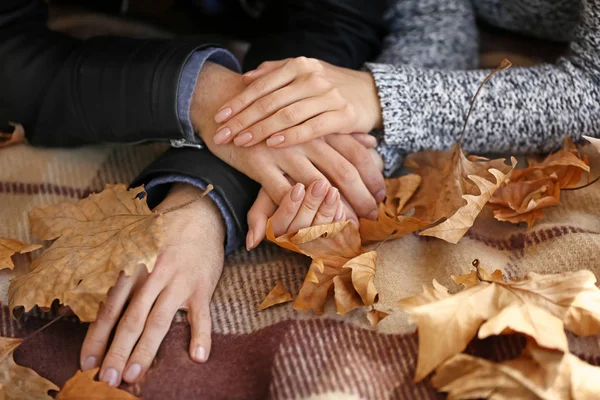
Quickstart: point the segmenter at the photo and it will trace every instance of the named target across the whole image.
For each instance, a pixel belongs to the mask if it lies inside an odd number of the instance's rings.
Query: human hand
[[[213,110],[245,89],[240,75],[216,64],[206,65],[201,73],[194,94],[191,112],[193,124],[212,153],[231,166],[261,184],[269,196],[278,204],[289,191],[292,185],[289,180],[302,183],[307,186],[312,182],[325,178],[331,185],[336,186],[358,216],[369,218],[377,218],[377,202],[382,200],[385,195],[385,184],[380,170],[372,159],[367,147],[375,147],[375,139],[368,135],[332,135],[297,146],[283,149],[270,148],[263,143],[251,148],[238,148],[232,144],[217,146],[212,139],[217,125],[212,118],[205,118]]]
[[[187,317],[191,327],[190,357],[197,362],[204,362],[208,359],[211,348],[211,322],[209,304],[223,268],[225,227],[221,214],[215,204],[207,196],[183,208],[162,215],[167,239],[161,248],[154,270],[149,274],[144,266],[140,266],[136,274],[129,276],[121,275],[116,284],[108,293],[107,301],[101,305],[97,320],[90,325],[81,352],[81,369],[85,371],[101,366],[99,379],[117,387],[122,379],[129,383],[134,383],[140,380],[149,369],[177,311],[182,308],[188,312]],[[156,210],[164,210],[181,204],[200,195],[202,191],[190,185],[176,184]],[[116,331],[107,353],[109,337],[116,326]]]
[[[374,129],[382,126],[381,108],[373,78],[369,72],[357,71],[339,67],[315,59],[297,58],[263,63],[255,70],[245,74],[243,80],[249,87],[222,105],[215,116],[215,121],[222,124],[214,137],[215,144],[225,144],[233,141],[238,146],[249,147],[266,140],[269,147],[288,147],[330,134],[367,133]]]

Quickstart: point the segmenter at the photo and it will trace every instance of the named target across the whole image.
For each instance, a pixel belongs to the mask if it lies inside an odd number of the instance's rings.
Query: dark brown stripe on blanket
[[[57,185],[46,183],[33,183],[11,182],[0,182],[0,193],[9,194],[26,195],[49,194],[73,198],[82,198],[87,196],[92,192],[88,189],[77,188],[61,185]]]

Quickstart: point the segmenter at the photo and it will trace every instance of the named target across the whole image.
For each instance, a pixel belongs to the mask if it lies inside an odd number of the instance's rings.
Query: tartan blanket
[[[211,305],[214,339],[210,362],[200,365],[190,361],[188,354],[189,327],[183,313],[177,316],[152,368],[142,383],[124,388],[148,400],[201,398],[212,399],[293,399],[430,399],[443,398],[426,381],[415,385],[412,381],[416,361],[418,340],[406,314],[397,309],[398,299],[418,293],[434,279],[455,290],[449,276],[468,272],[473,259],[478,258],[487,269],[498,268],[509,278],[523,276],[526,272],[553,273],[587,268],[600,275],[600,185],[594,185],[584,190],[563,193],[561,206],[547,209],[545,218],[530,229],[497,222],[486,211],[457,246],[432,238],[409,235],[380,246],[375,283],[381,294],[378,309],[392,313],[373,330],[360,309],[343,319],[335,314],[335,306],[329,304],[323,317],[294,311],[290,303],[261,311],[256,308],[277,281],[282,281],[294,295],[298,292],[309,264],[308,258],[265,244],[249,253],[242,249],[229,256]],[[130,147],[94,147],[72,150],[40,149],[20,145],[0,150],[0,237],[9,237],[28,242],[36,242],[29,234],[27,213],[35,206],[75,200],[102,189],[106,183],[128,182],[165,148],[161,144]],[[31,368],[60,386],[75,373],[86,326],[72,319],[59,321],[24,343],[15,353],[17,363]],[[474,341],[468,348],[469,353],[495,360],[516,357],[524,345],[517,337]],[[12,319],[4,305],[1,310],[0,329],[3,336],[23,337],[47,323],[51,316],[33,312],[19,320]],[[572,352],[593,364],[600,365],[599,337],[580,338],[569,336]],[[6,290],[12,271],[5,270],[0,273],[0,300],[6,305]]]

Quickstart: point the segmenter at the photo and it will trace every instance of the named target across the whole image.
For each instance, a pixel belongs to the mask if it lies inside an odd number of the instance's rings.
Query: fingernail
[[[343,217],[344,210],[342,205],[341,203],[338,207],[338,208],[334,217],[334,221],[341,221]]]
[[[232,109],[230,108],[226,108],[221,110],[215,115],[215,119],[214,117],[216,123],[220,123],[226,120],[232,113]]]
[[[349,219],[354,226],[358,228],[359,227],[359,223],[357,219],[354,217],[350,217]]]
[[[118,372],[113,368],[110,368],[103,370],[100,375],[100,380],[106,382],[111,386],[116,387],[118,383]]]
[[[319,179],[319,180],[313,187],[311,191],[312,196],[318,198],[324,196],[327,189],[327,182],[323,179]]]
[[[375,210],[373,211],[369,214],[367,218],[371,220],[377,220],[378,214],[377,210]]]
[[[297,183],[294,187],[291,194],[291,200],[295,202],[299,202],[304,196],[305,186],[301,183]]]
[[[285,138],[285,137],[281,135],[276,135],[278,136],[273,136],[268,139],[267,140],[266,142],[268,146],[273,147],[280,145],[284,142]]]
[[[249,71],[244,74],[243,75],[243,76],[248,77],[252,76],[256,71],[257,70],[252,70],[250,71]]]
[[[124,375],[124,380],[128,382],[130,382],[134,381],[140,376],[142,369],[141,365],[136,363],[129,366]]]
[[[337,188],[333,188],[330,188],[325,199],[325,204],[331,206],[335,204],[335,203],[338,199],[338,192]]]
[[[246,247],[247,251],[250,251],[253,247],[254,243],[253,232],[252,230],[249,230],[246,240]],[[197,352],[197,349],[196,350]]]
[[[81,366],[82,371],[85,371],[93,369],[97,367],[97,361],[96,357],[94,357],[90,356],[85,359]]]
[[[376,195],[376,200],[378,203],[383,201],[385,199],[386,193],[385,189],[381,189]]]
[[[242,146],[246,144],[251,141],[253,137],[251,133],[249,132],[244,132],[236,137],[234,141],[235,145],[238,146]]]
[[[225,142],[230,136],[231,135],[231,131],[229,128],[225,127],[216,132],[216,133],[213,139],[216,144],[221,144]]]
[[[206,360],[206,352],[204,348],[200,346],[195,349],[193,355],[194,360],[202,362],[205,362]]]

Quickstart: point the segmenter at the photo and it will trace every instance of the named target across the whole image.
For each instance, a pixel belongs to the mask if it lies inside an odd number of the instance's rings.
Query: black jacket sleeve
[[[111,37],[101,37],[80,41],[63,34],[50,31],[47,27],[47,6],[40,0],[1,0],[0,6],[0,122],[13,121],[23,124],[28,141],[34,145],[53,146],[75,146],[90,143],[131,143],[149,140],[180,138],[184,135],[177,116],[176,99],[180,72],[191,52],[204,46],[200,43],[183,40],[142,40]]]

